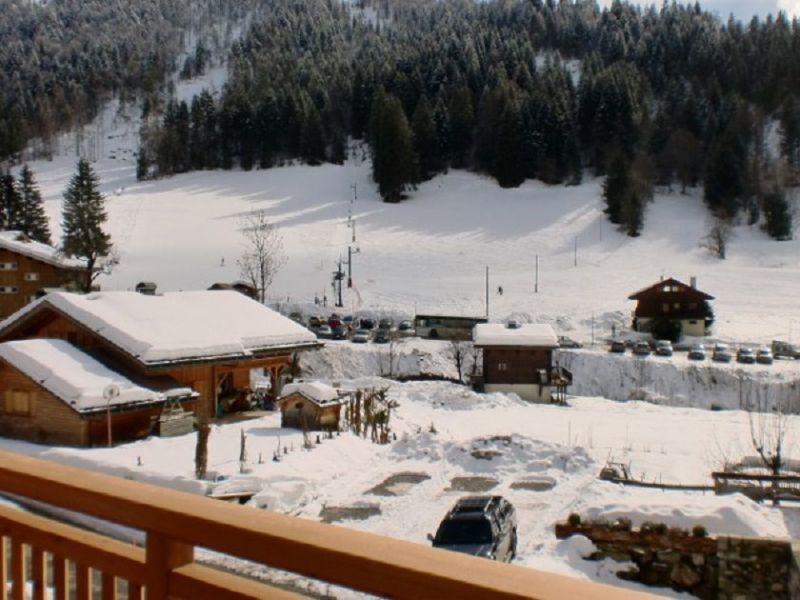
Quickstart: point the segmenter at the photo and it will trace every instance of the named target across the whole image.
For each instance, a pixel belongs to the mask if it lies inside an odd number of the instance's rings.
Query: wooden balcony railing
[[[648,597],[643,594],[430,548],[426,546],[232,504],[0,451],[0,493],[9,494],[89,515],[144,532],[147,540],[143,548],[13,508],[0,506],[0,599],[46,598],[88,600],[93,598],[116,599],[119,593],[131,600],[173,598],[199,599],[298,598],[297,594],[260,582],[196,563],[193,549],[200,547],[379,596],[420,599],[457,599],[534,598],[542,600],[613,599],[625,600]]]

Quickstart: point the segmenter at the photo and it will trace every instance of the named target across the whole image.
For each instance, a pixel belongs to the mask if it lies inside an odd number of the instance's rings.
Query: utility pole
[[[535,293],[538,293],[538,288],[539,268],[539,260],[538,253],[535,258]]]
[[[573,266],[577,267],[577,255],[578,239],[576,235],[574,242],[574,264]]]
[[[338,262],[338,266],[337,270],[333,274],[333,280],[332,285],[335,296],[336,294],[336,298],[335,307],[343,307],[342,292],[342,281],[344,278],[344,273],[342,270],[342,259],[340,258]]]
[[[352,247],[348,245],[348,262],[347,260],[348,272],[347,287],[352,289]]]
[[[485,275],[485,301],[486,319],[489,320],[489,266],[486,266]]]

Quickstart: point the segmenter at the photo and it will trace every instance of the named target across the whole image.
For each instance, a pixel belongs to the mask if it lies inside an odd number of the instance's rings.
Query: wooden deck
[[[231,504],[0,451],[0,491],[100,518],[146,533],[146,545],[138,547],[8,507],[0,507],[0,600],[45,599],[50,584],[55,600],[67,600],[73,586],[76,600],[116,599],[119,580],[125,580],[130,599],[190,598],[194,599],[297,598],[297,594],[240,576],[203,566],[194,562],[195,546],[380,596],[415,599],[429,598],[490,599],[533,598],[541,600],[587,599],[604,600],[646,598],[643,594],[435,549],[427,546]],[[68,573],[73,572],[72,583],[68,582]],[[101,580],[99,588],[91,582]]]

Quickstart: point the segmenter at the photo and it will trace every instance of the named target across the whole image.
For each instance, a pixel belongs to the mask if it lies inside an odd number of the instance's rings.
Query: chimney
[[[697,289],[697,277],[695,276],[691,276],[690,279],[690,287],[694,289]]]

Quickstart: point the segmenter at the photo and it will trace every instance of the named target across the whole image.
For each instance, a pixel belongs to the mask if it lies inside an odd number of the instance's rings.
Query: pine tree
[[[47,244],[51,244],[51,237],[48,220],[44,210],[42,196],[29,165],[24,165],[21,171],[17,187],[22,209],[22,225],[21,230],[32,239]]]
[[[13,175],[7,173],[0,178],[0,210],[3,214],[1,220],[5,229],[18,231],[23,229],[22,205],[20,196]]]
[[[417,157],[413,147],[412,133],[400,101],[392,95],[377,94],[371,120],[371,134],[373,157],[373,177],[378,184],[381,197],[387,202],[398,202],[403,199],[403,194],[417,179]]]
[[[72,178],[64,195],[64,203],[62,217],[63,242],[62,249],[67,256],[78,257],[86,260],[86,269],[83,290],[87,293],[91,291],[92,283],[99,273],[98,263],[109,255],[111,250],[110,236],[101,229],[107,218],[104,207],[104,197],[99,190],[99,181],[87,159],[80,159],[77,165],[77,172]]]
[[[616,152],[612,158],[608,168],[606,180],[603,185],[603,197],[606,203],[606,207],[604,211],[608,217],[610,222],[619,225],[623,223],[625,218],[624,211],[626,201],[626,197],[631,187],[631,183],[628,171],[629,165],[622,152]]]
[[[793,222],[791,210],[784,193],[780,189],[776,189],[765,195],[762,201],[762,208],[765,217],[764,230],[773,238],[780,241],[788,240],[792,239],[793,233]]]
[[[415,149],[419,158],[419,166],[420,180],[425,181],[431,179],[435,173],[441,170],[443,166],[442,161],[434,114],[427,97],[423,95],[418,102],[412,118]]]

